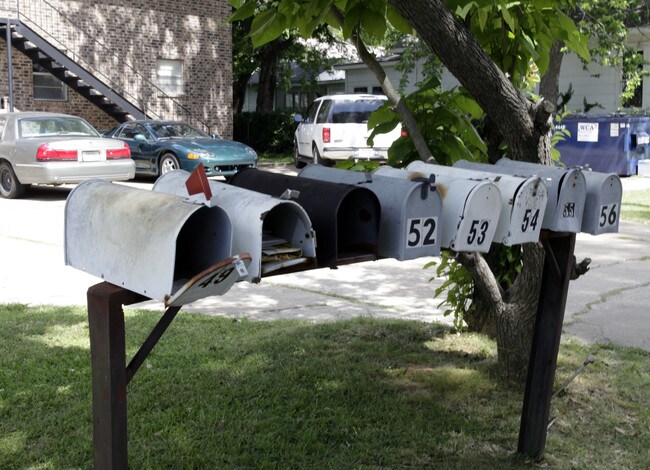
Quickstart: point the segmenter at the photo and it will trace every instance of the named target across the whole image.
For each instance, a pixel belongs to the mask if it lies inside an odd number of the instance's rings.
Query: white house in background
[[[591,64],[585,69],[576,55],[570,54],[564,57],[560,74],[560,92],[566,92],[571,84],[573,89],[573,94],[568,106],[571,111],[583,111],[585,99],[590,104],[598,103],[601,107],[592,108],[591,114],[613,113],[621,108],[620,95],[625,84],[622,69]],[[317,80],[320,85],[316,93],[307,93],[301,90],[299,73],[294,79],[292,89],[287,93],[278,91],[276,95],[276,109],[306,109],[307,105],[317,96],[340,93],[370,93],[381,94],[382,90],[372,72],[361,62],[336,64],[333,71],[320,73]],[[646,61],[650,61],[650,25],[630,30],[628,41]],[[397,53],[379,59],[390,80],[397,88],[403,73],[395,68],[401,56]],[[650,113],[650,77],[645,77],[634,106]],[[419,61],[409,75],[405,92],[409,93],[415,90],[415,84],[423,80],[423,61]],[[243,111],[254,111],[257,92],[257,75],[250,82]],[[448,70],[443,69],[442,80],[442,89],[449,89],[460,84]]]
[[[292,77],[292,88],[288,91],[284,91],[277,88],[274,99],[274,109],[278,110],[283,109],[293,109],[303,111],[307,108],[312,101],[319,96],[343,93],[345,90],[345,72],[342,70],[337,70],[323,71],[316,77],[317,87],[316,91],[309,91],[303,90],[301,83],[305,73],[300,67],[294,65],[294,73]],[[251,78],[247,87],[242,112],[251,112],[256,110],[257,93],[259,81],[259,74],[255,73]]]
[[[590,112],[594,114],[613,113],[621,108],[620,95],[625,84],[621,68],[604,67],[596,64],[591,64],[585,69],[577,56],[573,54],[565,56],[561,67],[559,87],[561,92],[566,92],[571,84],[574,92],[568,106],[572,111],[583,110],[585,99],[589,104],[598,103],[601,107],[593,108]],[[371,71],[362,62],[336,65],[334,69],[345,70],[344,93],[381,93],[381,89]],[[630,30],[628,41],[646,61],[650,61],[650,26]],[[395,68],[399,60],[399,53],[389,57],[381,58],[380,61],[388,77],[395,87],[399,85],[402,73]],[[636,98],[635,107],[650,112],[650,77],[646,77]],[[409,93],[415,90],[415,84],[423,79],[422,72],[422,61],[420,61],[409,75],[409,83],[404,92]],[[459,84],[455,78],[447,69],[443,69],[442,80],[442,89],[448,89]]]

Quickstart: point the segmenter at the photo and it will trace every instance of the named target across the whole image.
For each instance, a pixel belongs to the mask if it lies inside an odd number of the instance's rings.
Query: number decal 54
[[[437,217],[430,217],[428,218],[412,218],[407,220],[407,231],[406,248],[415,248],[425,246],[435,245],[437,232]]]

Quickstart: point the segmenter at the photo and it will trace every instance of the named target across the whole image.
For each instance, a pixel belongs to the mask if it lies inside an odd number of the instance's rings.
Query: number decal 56
[[[600,214],[599,219],[599,226],[602,227],[615,225],[618,218],[617,208],[617,204],[613,204],[611,205],[605,205],[601,206]]]
[[[407,235],[406,248],[414,248],[433,245],[436,243],[437,233],[437,217],[430,217],[428,218],[413,218],[407,220]]]

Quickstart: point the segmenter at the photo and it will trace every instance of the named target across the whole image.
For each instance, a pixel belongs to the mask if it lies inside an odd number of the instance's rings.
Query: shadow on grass
[[[439,468],[518,468],[523,463],[513,457],[518,432],[521,391],[501,388],[495,374],[494,350],[479,339],[474,347],[457,348],[442,339],[447,333],[444,327],[424,323],[365,319],[319,324],[286,321],[269,323],[237,321],[181,313],[129,386],[129,452],[131,468],[260,468]],[[0,314],[0,390],[0,467],[90,468],[92,464],[90,359],[85,309],[31,309],[12,305]],[[159,317],[159,313],[135,311],[127,313],[127,355],[133,355]]]

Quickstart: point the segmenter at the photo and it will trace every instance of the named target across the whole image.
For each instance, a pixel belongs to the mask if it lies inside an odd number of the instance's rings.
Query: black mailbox
[[[230,184],[273,196],[280,197],[289,195],[306,210],[317,236],[316,256],[318,265],[322,267],[334,267],[340,265],[377,259],[378,253],[380,211],[379,201],[372,191],[352,185],[328,182],[278,174],[255,169],[245,169],[234,175],[230,180]]]

